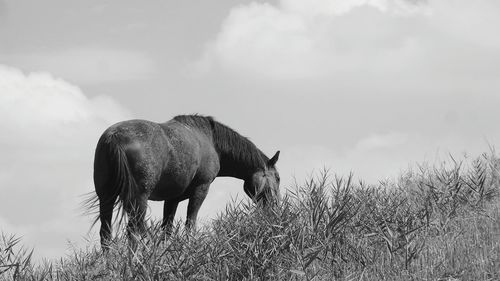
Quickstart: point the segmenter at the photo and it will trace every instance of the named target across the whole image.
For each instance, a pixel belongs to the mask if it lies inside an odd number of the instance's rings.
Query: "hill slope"
[[[98,248],[78,252],[53,264],[32,265],[29,253],[17,247],[18,239],[4,235],[0,245],[0,280],[174,280],[411,280],[415,279],[462,280],[500,280],[500,207],[498,195],[500,183],[500,161],[496,156],[486,154],[474,160],[450,161],[434,167],[422,166],[401,175],[398,180],[382,182],[377,185],[367,185],[361,182],[353,182],[352,177],[332,177],[326,172],[290,189],[278,207],[264,210],[247,203],[232,203],[208,226],[188,235],[178,226],[170,238],[165,239],[158,225],[151,225],[146,236],[139,239],[136,252],[131,251],[125,237],[119,237],[108,255],[103,256]]]

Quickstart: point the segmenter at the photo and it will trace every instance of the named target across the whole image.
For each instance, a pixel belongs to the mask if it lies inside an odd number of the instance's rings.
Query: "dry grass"
[[[331,177],[326,172],[292,188],[277,207],[263,210],[245,202],[230,204],[210,225],[188,235],[178,226],[172,235],[166,240],[158,225],[152,225],[145,236],[140,239],[136,251],[131,251],[124,237],[118,238],[109,254],[103,256],[98,248],[78,252],[55,263],[35,266],[30,260],[31,254],[18,246],[18,238],[2,236],[0,243],[0,279],[37,280],[500,280],[500,207],[498,195],[500,183],[500,162],[496,156],[486,154],[474,160],[451,160],[436,167],[421,166],[404,174],[397,180],[371,185],[353,181],[353,177]]]

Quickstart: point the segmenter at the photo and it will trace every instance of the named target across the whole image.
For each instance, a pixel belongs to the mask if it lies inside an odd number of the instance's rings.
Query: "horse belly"
[[[179,198],[184,196],[191,182],[195,172],[189,172],[181,174],[175,173],[164,173],[160,178],[160,179],[151,193],[148,199],[155,201],[161,201],[169,199]]]

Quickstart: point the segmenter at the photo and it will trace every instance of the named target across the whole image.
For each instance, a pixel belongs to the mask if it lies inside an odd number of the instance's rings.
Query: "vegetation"
[[[151,225],[146,235],[138,240],[135,251],[131,250],[125,237],[119,237],[108,255],[102,255],[97,245],[88,250],[75,251],[73,255],[51,264],[33,265],[30,259],[31,253],[17,246],[18,239],[4,235],[0,241],[0,279],[37,280],[500,280],[500,205],[498,195],[500,183],[500,160],[493,155],[485,155],[475,159],[452,160],[437,166],[422,165],[401,175],[397,180],[387,181],[372,185],[354,181],[352,176],[334,177],[325,172],[289,190],[279,206],[267,209],[258,208],[247,202],[233,202],[210,225],[189,234],[184,233],[179,225],[167,239],[157,225]]]

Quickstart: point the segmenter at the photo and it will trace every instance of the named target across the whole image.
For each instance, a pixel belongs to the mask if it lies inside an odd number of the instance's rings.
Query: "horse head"
[[[272,202],[276,202],[280,200],[280,190],[279,192],[280,177],[275,165],[279,157],[280,152],[278,150],[275,155],[268,161],[263,169],[259,169],[249,176],[249,178],[245,180],[244,185],[244,190],[247,195],[256,203],[261,203],[265,206]]]

